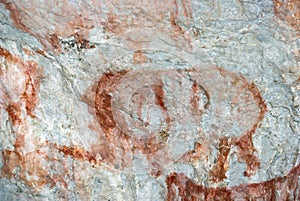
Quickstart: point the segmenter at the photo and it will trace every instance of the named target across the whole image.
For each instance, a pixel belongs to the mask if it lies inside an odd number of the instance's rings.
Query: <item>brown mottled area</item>
[[[298,0],[274,0],[274,5],[275,15],[281,19],[281,20],[285,20],[287,22],[296,30],[300,31],[300,1]]]
[[[217,188],[200,185],[197,184],[189,178],[182,173],[172,173],[166,178],[167,190],[167,201],[180,200],[198,200],[213,201],[218,200],[222,201],[241,200],[292,200],[296,201],[300,199],[299,177],[300,175],[300,165],[298,165],[290,171],[286,176],[277,178],[271,180],[258,183],[248,184],[242,184],[238,186],[230,187],[221,187]]]
[[[228,138],[224,137],[222,137],[219,141],[218,152],[219,150],[218,156],[217,163],[210,172],[210,175],[212,179],[214,182],[218,182],[223,180],[226,179],[226,174],[228,167],[228,163],[227,161],[230,150],[230,146],[228,140]]]
[[[96,26],[100,26],[107,31],[117,35],[124,33],[132,29],[154,28],[158,30],[164,30],[167,34],[170,30],[168,21],[171,21],[171,28],[174,38],[179,37],[185,37],[183,28],[178,22],[178,18],[185,18],[187,25],[191,18],[192,8],[189,1],[185,0],[178,1],[169,0],[139,1],[135,0],[123,1],[111,0],[113,1],[101,1],[101,3],[96,1],[87,2],[83,1],[79,2],[76,6],[68,1],[55,0],[50,2],[48,1],[41,3],[37,0],[28,2],[19,0],[15,1],[4,0],[0,0],[0,3],[4,4],[10,12],[10,16],[16,27],[36,37],[44,46],[47,50],[51,50],[57,53],[61,52],[61,48],[59,38],[66,38],[74,35],[80,45],[84,48],[91,48],[88,42],[89,31]],[[45,13],[51,13],[51,15],[45,15]]]

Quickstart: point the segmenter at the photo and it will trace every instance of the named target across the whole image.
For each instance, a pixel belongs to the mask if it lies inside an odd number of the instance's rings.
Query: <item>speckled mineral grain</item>
[[[194,0],[123,0],[83,0],[76,1],[54,0],[49,1],[31,0],[0,0],[0,200],[104,200],[117,201],[146,200],[152,201],[167,200],[223,200],[253,200],[270,201],[300,200],[300,12],[300,0],[253,0],[249,1],[235,0],[210,1]]]

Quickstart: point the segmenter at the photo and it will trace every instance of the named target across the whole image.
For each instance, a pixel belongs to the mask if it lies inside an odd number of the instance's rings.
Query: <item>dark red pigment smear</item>
[[[225,173],[226,174],[228,167],[226,164],[230,150],[230,146],[228,140],[228,138],[224,137],[222,137],[219,142],[219,145],[218,150],[219,150],[217,163],[210,172],[210,176],[211,176],[213,181],[216,182],[218,182],[224,180],[226,177]]]
[[[173,172],[166,178],[167,190],[167,200],[170,201],[179,200],[179,198],[184,201],[188,201],[193,200],[198,201],[202,200],[209,201],[221,200],[219,201],[248,200],[259,200],[282,201],[291,200],[296,201],[300,200],[300,191],[298,183],[300,174],[300,165],[298,165],[290,171],[287,175],[283,177],[275,178],[271,180],[258,183],[246,184],[242,184],[238,186],[230,187],[222,187],[218,188],[208,187],[202,185],[198,185],[182,173],[177,173]]]

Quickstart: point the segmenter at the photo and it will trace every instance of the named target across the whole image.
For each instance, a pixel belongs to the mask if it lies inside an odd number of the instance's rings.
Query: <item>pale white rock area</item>
[[[153,1],[94,1],[90,0],[72,1],[0,1],[0,184],[0,200],[95,200],[125,201],[142,200],[157,201],[169,199],[166,177],[173,172],[183,173],[197,184],[209,187],[232,187],[244,184],[259,183],[287,175],[291,169],[300,165],[300,31],[275,15],[273,0],[258,0],[244,1],[240,0],[208,1],[204,0]],[[112,97],[110,106],[117,126],[134,139],[144,139],[159,132],[164,147],[149,156],[140,149],[135,150],[122,139],[115,141],[106,136],[106,131],[97,112],[95,98],[98,91],[105,91],[98,82],[105,74],[123,71],[129,71],[108,95]],[[219,139],[223,136],[233,138],[251,131],[257,119],[258,125],[252,136],[255,156],[260,163],[251,176],[246,176],[247,162],[238,157],[238,147],[231,144],[225,165],[227,170],[224,179],[215,182],[210,173],[218,161]],[[193,83],[197,78],[210,93],[210,97],[198,87],[198,96],[204,98],[197,107],[207,112],[191,111],[190,106]],[[115,145],[115,163],[111,163],[103,148],[93,156],[96,161],[89,160],[87,155],[81,158],[81,153],[94,153],[97,145]],[[266,108],[262,119],[258,120],[263,106],[252,100],[252,92],[244,90],[253,83],[257,87]],[[197,143],[203,144],[200,160],[187,161],[183,155],[196,149]],[[28,81],[36,90],[36,95],[29,95],[29,99],[24,97]],[[15,122],[7,107],[16,102],[20,110],[13,107],[12,113],[18,113]],[[62,151],[76,146],[79,151],[70,153]],[[18,139],[23,139],[21,147],[17,148]],[[164,97],[157,96],[159,90],[163,90]],[[241,91],[233,87],[241,87],[242,91],[237,97],[233,96]],[[158,164],[157,173],[153,172],[154,164]],[[116,132],[115,128],[109,127],[110,134]],[[209,110],[204,109],[210,98]],[[172,25],[172,18],[175,14],[175,25]],[[28,105],[34,105],[33,109],[28,110]],[[241,102],[236,104],[234,97]],[[300,200],[300,189],[297,190]]]

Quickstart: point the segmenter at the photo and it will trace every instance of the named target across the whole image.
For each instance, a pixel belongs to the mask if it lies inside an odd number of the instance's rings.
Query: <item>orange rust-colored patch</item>
[[[37,53],[45,57],[46,57],[46,52],[43,50],[36,50],[36,54]]]
[[[298,0],[273,0],[274,2],[274,6],[275,14],[279,19],[287,21],[294,29],[300,31],[300,1]]]
[[[227,161],[230,150],[230,145],[227,137],[223,137],[219,140],[219,144],[218,149],[219,150],[217,163],[210,172],[210,176],[211,176],[213,181],[215,182],[224,181],[222,180],[226,179],[226,174],[228,167]]]
[[[6,110],[8,113],[10,119],[14,126],[15,125],[19,125],[23,122],[22,121],[20,117],[21,113],[21,109],[19,105],[16,103],[12,103],[10,104],[9,104],[7,108],[6,109]]]
[[[166,123],[170,123],[170,117],[169,117],[167,109],[164,102],[164,95],[165,97],[164,93],[162,81],[160,80],[161,81],[157,84],[153,85],[151,85],[151,88],[155,94],[156,104],[160,106],[164,112],[165,111],[167,114]]]

